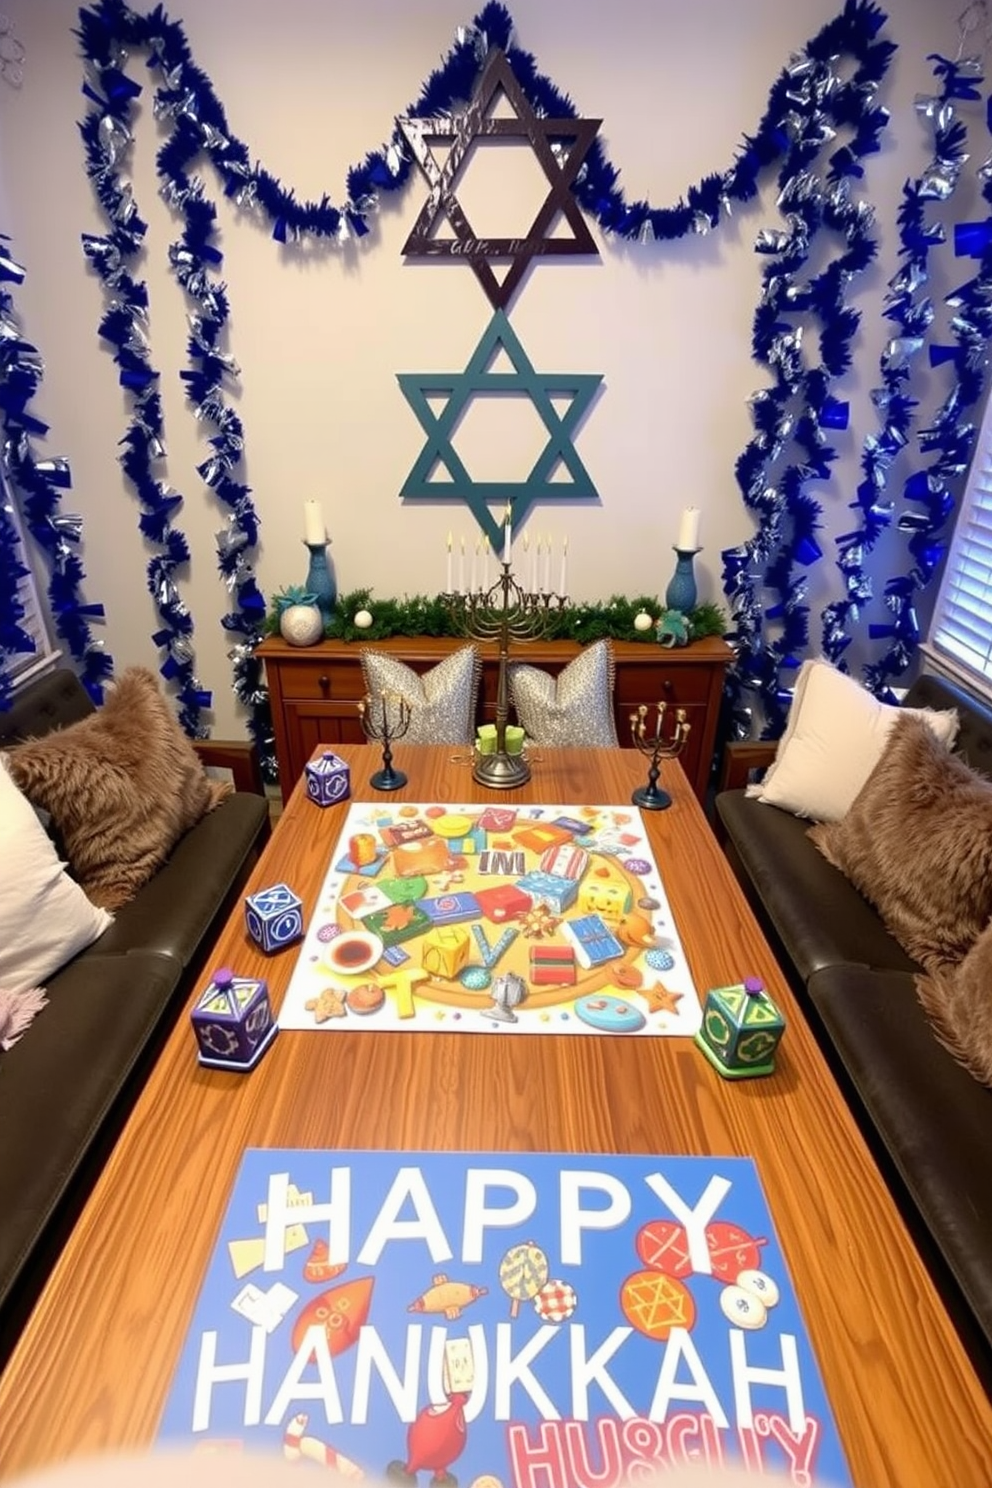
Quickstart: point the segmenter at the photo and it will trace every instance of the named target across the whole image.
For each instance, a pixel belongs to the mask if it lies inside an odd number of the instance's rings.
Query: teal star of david
[[[598,492],[572,443],[573,437],[602,380],[602,374],[537,373],[503,311],[497,309],[462,374],[397,373],[398,384],[426,434],[426,441],[399,494],[402,500],[460,500],[468,506],[496,552],[501,552],[504,514],[508,504],[514,529],[519,528],[535,501],[598,499]],[[548,433],[549,439],[525,481],[474,481],[451,445],[459,421],[474,395],[492,392],[527,393]],[[514,370],[490,370],[501,349]],[[571,477],[571,481],[551,481],[559,461]],[[448,394],[440,413],[431,406],[428,398]],[[563,412],[555,405],[552,395],[572,395]],[[435,468],[442,467],[451,479],[444,481],[430,480]],[[489,503],[498,503],[499,521],[489,511]]]

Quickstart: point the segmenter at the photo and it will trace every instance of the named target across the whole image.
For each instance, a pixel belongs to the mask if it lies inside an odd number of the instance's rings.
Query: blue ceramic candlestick
[[[684,550],[675,547],[677,558],[675,570],[666,590],[665,597],[667,609],[678,611],[685,615],[689,614],[696,604],[697,598],[697,588],[693,568],[694,557],[702,549]]]
[[[304,542],[310,554],[309,568],[305,587],[315,597],[322,616],[325,622],[333,616],[337,597],[334,574],[326,543],[314,543]]]

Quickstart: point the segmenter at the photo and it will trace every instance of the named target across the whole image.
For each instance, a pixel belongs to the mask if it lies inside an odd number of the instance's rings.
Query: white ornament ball
[[[323,620],[319,608],[314,605],[290,605],[282,612],[279,623],[281,636],[292,646],[309,646],[320,640],[323,634]]]
[[[652,628],[654,623],[652,618],[647,612],[641,611],[635,617],[633,623],[635,629],[639,632],[645,632]]]
[[[363,608],[357,612],[354,617],[354,623],[357,628],[362,629],[366,629],[372,626],[373,622],[373,616],[369,610]]]

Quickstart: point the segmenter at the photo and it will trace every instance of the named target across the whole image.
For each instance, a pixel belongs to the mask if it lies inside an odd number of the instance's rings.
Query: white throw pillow
[[[112,922],[112,915],[92,904],[80,887],[70,878],[30,804],[9,776],[5,760],[0,754],[0,985],[17,993],[42,984],[67,961],[97,939]]]
[[[775,760],[761,782],[747,787],[747,794],[792,813],[819,822],[837,822],[844,817],[881,756],[895,720],[907,712],[924,720],[943,743],[952,747],[961,724],[956,710],[904,709],[878,701],[865,687],[824,660],[805,661],[798,673],[786,728],[779,742]]]

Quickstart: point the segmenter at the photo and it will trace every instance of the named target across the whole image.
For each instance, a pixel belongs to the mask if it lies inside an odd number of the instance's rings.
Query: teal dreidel
[[[758,978],[750,977],[740,984],[711,989],[705,1000],[701,1027],[695,1036],[695,1042],[721,1075],[729,1079],[765,1076],[774,1072],[774,1054],[785,1028],[784,1018],[765,991],[763,982]]]

